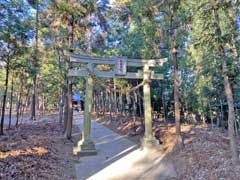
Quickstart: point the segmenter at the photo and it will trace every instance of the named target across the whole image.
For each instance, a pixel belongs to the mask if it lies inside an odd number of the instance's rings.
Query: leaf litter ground
[[[62,128],[59,124],[57,115],[53,116],[46,116],[42,118],[38,121],[32,122],[26,124],[22,124],[17,128],[5,131],[5,135],[0,137],[0,179],[3,180],[42,180],[67,180],[76,179],[75,171],[74,167],[74,163],[76,159],[72,154],[72,150],[74,145],[80,136],[79,130],[75,125],[73,128],[73,132],[74,136],[71,141],[64,138],[62,132]]]

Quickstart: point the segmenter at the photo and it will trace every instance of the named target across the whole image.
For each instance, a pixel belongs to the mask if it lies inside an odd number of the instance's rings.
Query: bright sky
[[[114,0],[110,0],[110,4],[111,4],[116,1]]]

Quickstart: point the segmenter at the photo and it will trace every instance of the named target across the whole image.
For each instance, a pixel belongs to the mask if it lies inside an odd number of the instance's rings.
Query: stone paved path
[[[98,154],[95,156],[80,157],[79,162],[75,166],[78,180],[165,180],[169,177],[175,177],[177,176],[172,163],[168,162],[160,152],[155,150],[145,149],[140,148],[138,144],[136,144],[124,137],[117,134],[100,124],[92,120],[92,140],[96,143],[96,147]],[[83,116],[75,116],[75,122],[77,122],[81,130],[82,129],[83,123]]]

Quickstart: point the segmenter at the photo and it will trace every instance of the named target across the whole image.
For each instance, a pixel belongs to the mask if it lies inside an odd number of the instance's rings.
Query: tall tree
[[[174,110],[176,126],[176,137],[177,145],[180,146],[183,144],[182,141],[181,131],[180,118],[180,109],[179,92],[179,86],[178,63],[178,59],[177,55],[178,53],[177,49],[178,49],[176,38],[176,34],[175,30],[176,26],[174,20],[175,20],[175,16],[174,11],[176,11],[176,5],[173,0],[170,0],[168,1],[169,5],[170,23],[170,35],[171,41],[172,55],[174,72]],[[179,5],[179,4],[180,3],[176,4]]]
[[[9,116],[9,122],[8,127],[10,130],[12,117],[12,112],[13,98],[13,93],[14,89],[13,91],[14,81],[13,75],[12,73],[11,87],[10,103]]]
[[[32,60],[33,77],[32,80],[32,94],[31,111],[31,118],[32,120],[36,120],[36,102],[37,96],[36,98],[37,84],[37,78],[39,59],[39,51],[38,47],[39,43],[39,0],[28,0],[28,1],[31,5],[36,10],[35,19],[35,48]]]
[[[4,88],[5,86],[4,90],[3,99],[2,106],[1,121],[0,135],[3,135],[4,122],[5,114],[6,98],[7,100],[8,84],[9,77],[10,65],[10,59],[9,54],[6,61],[6,72],[5,81]]]
[[[236,163],[240,160],[239,159],[236,140],[234,128],[234,124],[236,120],[234,108],[234,102],[231,84],[229,79],[226,58],[225,46],[223,38],[223,34],[220,25],[219,13],[218,11],[221,7],[222,4],[217,0],[210,0],[211,5],[212,3],[213,9],[214,23],[216,26],[216,34],[218,38],[216,44],[220,54],[222,69],[222,73],[224,80],[224,85],[225,93],[227,98],[228,110],[228,133],[230,140],[230,146],[232,153],[232,157],[235,163]]]
[[[57,1],[50,3],[50,5],[47,12],[50,13],[52,18],[48,20],[51,22],[50,30],[52,35],[52,39],[54,43],[55,49],[59,57],[59,66],[63,71],[62,75],[64,82],[62,85],[62,102],[64,102],[64,133],[67,138],[71,138],[72,122],[73,113],[72,106],[72,80],[66,76],[69,69],[71,69],[71,65],[68,59],[65,58],[61,52],[63,52],[63,50],[67,50],[71,52],[81,49],[80,46],[84,46],[79,43],[83,43],[86,48],[86,44],[84,37],[86,34],[87,30],[90,26],[90,24],[87,20],[88,15],[95,10],[94,1],[84,1],[80,2],[76,0],[69,0],[67,1]],[[64,63],[61,59],[65,59]],[[59,114],[63,114],[62,112]]]

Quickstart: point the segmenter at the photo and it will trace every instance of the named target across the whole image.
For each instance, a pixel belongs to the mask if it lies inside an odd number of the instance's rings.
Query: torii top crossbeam
[[[92,72],[95,75],[99,77],[108,78],[116,78],[137,79],[143,79],[143,73],[142,71],[134,72],[136,73],[131,72],[127,72],[126,67],[142,67],[146,66],[149,67],[162,66],[167,60],[167,58],[157,59],[126,59],[123,57],[120,58],[116,57],[95,57],[78,54],[67,52],[64,54],[70,57],[70,61],[73,65],[76,64],[87,64],[91,66]],[[88,71],[86,67],[78,69],[73,67],[73,68],[69,70],[68,75],[68,76],[75,77],[84,77],[87,75]],[[115,67],[115,71],[103,71],[96,68],[92,65],[99,65],[97,64],[106,65],[114,65]],[[151,75],[150,78],[153,79],[163,79],[163,75],[162,74],[154,73],[154,71],[151,71]],[[119,63],[121,60],[124,66],[122,68]],[[124,67],[126,72],[121,72],[125,70],[124,69]],[[115,72],[118,71],[118,73]]]

